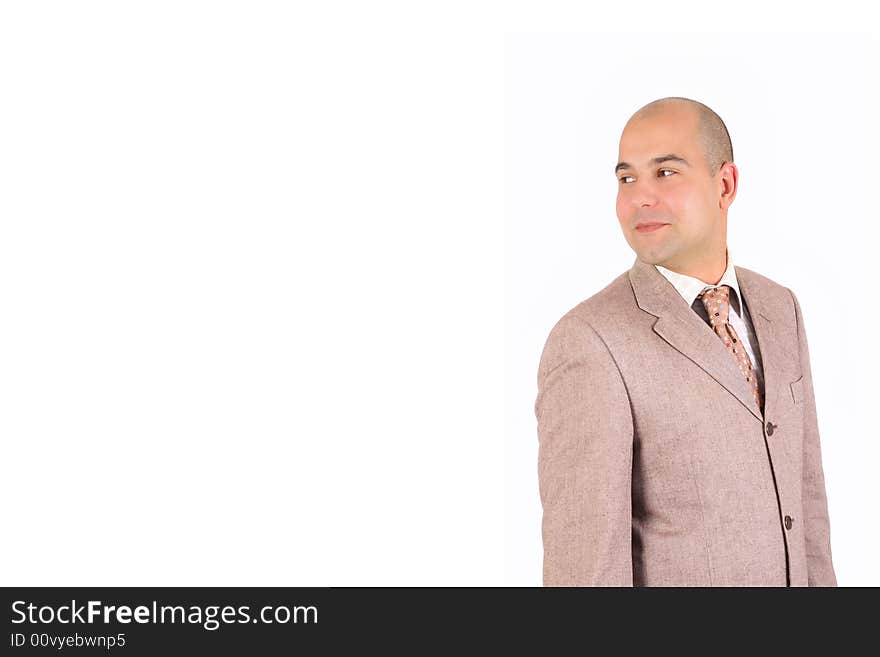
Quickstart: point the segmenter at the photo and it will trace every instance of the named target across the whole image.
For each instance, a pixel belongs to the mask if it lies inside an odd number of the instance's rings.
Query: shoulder
[[[769,290],[778,293],[783,293],[788,294],[788,287],[754,270],[737,265],[736,264],[735,269],[738,279],[745,277],[746,282],[751,284],[760,286],[764,291]]]
[[[579,321],[595,327],[601,324],[606,318],[619,316],[620,312],[633,305],[633,297],[632,288],[627,271],[617,277],[596,293],[567,310],[558,321],[557,325],[561,322],[575,322]]]
[[[619,318],[624,311],[630,311],[634,306],[632,290],[627,273],[624,272],[596,293],[567,310],[553,325],[545,342],[543,356],[545,361],[569,358],[576,354],[583,356],[602,354],[608,354],[609,350],[603,335],[605,326],[610,318]]]
[[[791,320],[800,319],[800,308],[797,297],[791,288],[766,276],[748,268],[736,266],[737,276],[741,285],[747,285],[748,291],[752,291],[759,296],[762,308],[767,309],[775,315],[784,317]]]

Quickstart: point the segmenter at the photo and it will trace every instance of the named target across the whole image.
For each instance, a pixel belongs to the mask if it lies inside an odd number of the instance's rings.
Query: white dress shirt
[[[764,395],[763,371],[760,352],[747,304],[743,305],[733,263],[728,247],[726,251],[727,267],[720,281],[713,285],[691,276],[672,271],[659,265],[653,265],[674,287],[689,306],[710,326],[708,314],[699,296],[705,289],[726,285],[730,287],[730,308],[728,320],[744,345],[757,376],[759,389]]]

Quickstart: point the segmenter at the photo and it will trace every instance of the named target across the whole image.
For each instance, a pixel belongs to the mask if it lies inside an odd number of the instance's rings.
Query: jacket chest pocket
[[[794,381],[789,384],[790,391],[792,400],[794,404],[799,405],[803,403],[803,376]]]

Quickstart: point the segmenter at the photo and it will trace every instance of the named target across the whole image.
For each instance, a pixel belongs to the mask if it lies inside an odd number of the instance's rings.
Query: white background
[[[878,39],[862,34],[667,34],[641,38],[618,34],[510,35],[507,44],[507,315],[507,577],[512,583],[539,584],[542,558],[537,472],[537,438],[534,408],[538,359],[551,327],[568,309],[600,290],[631,267],[636,257],[621,233],[615,210],[619,137],[626,121],[640,106],[663,96],[683,96],[702,101],[718,113],[727,124],[740,176],[737,196],[728,213],[728,243],[733,261],[793,289],[801,305],[808,335],[831,523],[833,561],[840,585],[880,585],[880,530],[872,519],[880,494],[876,472],[880,458],[875,416],[880,360],[876,339],[877,304],[871,291],[879,236],[875,177],[878,164]]]
[[[866,284],[877,217],[872,196],[877,141],[867,117],[876,115],[876,40],[817,35],[797,42],[742,33],[688,48],[695,37],[662,31],[746,30],[755,21],[744,8],[716,19],[697,3],[627,4],[596,13],[577,3],[34,2],[0,8],[0,585],[480,585],[541,583],[533,401],[537,357],[552,320],[632,263],[613,213],[612,163],[622,122],[639,104],[668,93],[696,96],[718,109],[732,130],[742,187],[730,214],[736,260],[790,285],[798,293],[808,323],[828,476],[836,563],[841,583],[877,583],[873,466],[877,456],[866,410],[873,398],[867,322],[845,322],[857,309],[852,283]],[[854,29],[792,5],[761,12],[761,29]],[[618,30],[618,35],[520,36],[505,42],[507,32]]]

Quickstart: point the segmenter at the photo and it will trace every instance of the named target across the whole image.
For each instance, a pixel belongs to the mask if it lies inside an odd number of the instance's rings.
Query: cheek
[[[634,199],[633,188],[625,185],[619,185],[616,197],[616,209],[619,217],[630,217],[636,210],[637,206],[636,199]]]
[[[626,217],[627,209],[628,204],[626,202],[622,193],[623,192],[618,191],[616,199],[616,211],[618,218],[622,221]]]
[[[693,191],[683,187],[669,187],[663,197],[665,203],[671,214],[677,218],[680,222],[687,223],[688,216],[695,215],[704,215],[703,206],[704,199],[693,193]]]

